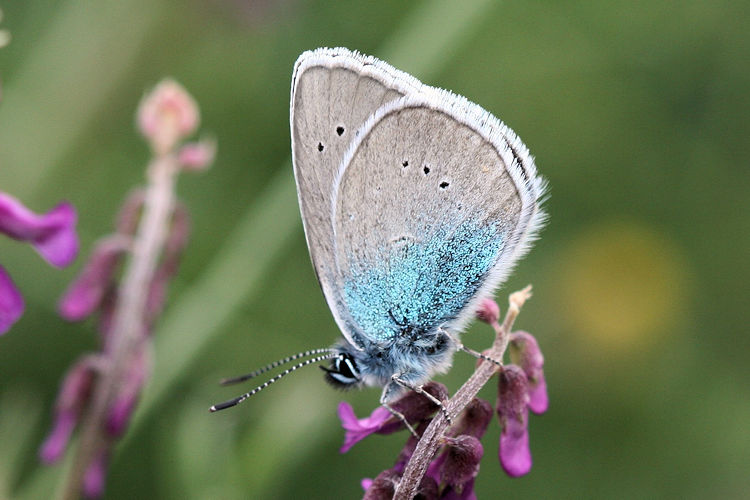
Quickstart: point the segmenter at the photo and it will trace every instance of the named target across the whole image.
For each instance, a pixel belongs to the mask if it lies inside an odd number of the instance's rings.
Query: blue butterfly
[[[451,92],[429,86],[375,58],[340,48],[304,52],[295,63],[292,82],[290,121],[294,170],[305,235],[318,280],[343,337],[333,348],[308,351],[286,358],[246,376],[225,380],[230,383],[248,379],[291,360],[308,358],[248,394],[211,408],[216,411],[237,404],[297,368],[329,359],[325,378],[336,387],[383,386],[381,402],[386,407],[405,387],[417,390],[434,375],[449,370],[455,350],[464,349],[458,338],[483,298],[490,296],[511,270],[517,260],[526,253],[546,217],[539,207],[545,186],[526,147],[509,127],[479,106]]]

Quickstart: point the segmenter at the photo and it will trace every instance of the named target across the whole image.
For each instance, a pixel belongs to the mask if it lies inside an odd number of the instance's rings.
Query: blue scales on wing
[[[431,235],[426,242],[407,239],[380,250],[381,260],[365,263],[349,262],[352,273],[344,284],[344,299],[354,320],[364,335],[376,343],[386,343],[400,337],[408,337],[416,341],[455,319],[477,293],[503,246],[503,235],[490,225],[483,226],[466,221],[452,231],[447,227],[441,227]]]

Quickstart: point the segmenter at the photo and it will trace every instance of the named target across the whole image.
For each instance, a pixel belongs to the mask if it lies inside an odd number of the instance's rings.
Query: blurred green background
[[[23,319],[0,340],[0,498],[48,498],[65,466],[42,468],[35,456],[47,431],[60,378],[77,356],[96,347],[94,324],[67,324],[56,315],[55,302],[87,257],[92,242],[111,230],[113,215],[129,189],[142,182],[148,150],[134,129],[134,110],[143,93],[166,75],[178,79],[202,105],[203,129],[217,138],[220,153],[213,169],[201,175],[183,175],[178,191],[192,213],[194,234],[156,334],[156,369],[130,432],[112,461],[107,498],[358,498],[361,480],[391,466],[406,435],[369,437],[344,456],[337,453],[344,436],[334,411],[343,397],[363,416],[377,405],[378,390],[341,394],[327,387],[318,370],[301,371],[236,409],[209,415],[208,406],[237,394],[242,389],[217,387],[219,377],[241,373],[298,350],[329,345],[339,335],[309,264],[289,158],[288,103],[292,64],[302,51],[320,46],[344,46],[377,56],[431,84],[455,90],[499,116],[525,140],[550,183],[549,224],[536,246],[497,295],[504,310],[507,293],[533,282],[535,293],[515,325],[536,335],[544,352],[551,404],[547,415],[531,417],[532,473],[518,480],[505,477],[497,461],[498,424],[488,432],[477,488],[479,498],[747,498],[750,490],[750,341],[746,318],[749,297],[750,11],[749,2],[418,1],[382,0],[378,2],[109,0],[74,2],[33,0],[0,2],[12,43],[0,51],[3,100],[0,106],[0,190],[14,194],[36,211],[46,211],[63,197],[78,208],[82,254],[70,269],[52,270],[28,247],[0,237],[0,259],[27,298]],[[475,360],[458,354],[452,372],[438,379],[454,391],[469,375]],[[492,338],[488,327],[475,324],[463,338],[469,346],[482,350]],[[494,402],[495,384],[482,394]]]

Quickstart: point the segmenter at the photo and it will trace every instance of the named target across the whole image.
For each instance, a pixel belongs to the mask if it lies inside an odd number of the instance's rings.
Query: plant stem
[[[110,333],[112,346],[94,389],[90,406],[81,425],[80,437],[70,472],[58,492],[57,499],[72,500],[80,498],[83,480],[90,464],[109,444],[109,438],[105,432],[106,419],[113,400],[117,395],[126,372],[137,349],[146,336],[144,318],[149,286],[152,280],[166,238],[174,200],[174,188],[177,166],[173,155],[165,155],[153,159],[147,170],[148,185],[143,206],[142,217],[133,244],[132,255],[118,291],[118,300]]]
[[[442,438],[445,432],[450,425],[442,412],[438,412],[423,434],[405,469],[403,476],[395,491],[393,500],[410,500],[416,495],[421,481],[429,465],[442,443]],[[480,390],[498,370],[498,366],[491,362],[480,360],[479,364],[472,375],[446,404],[447,413],[455,419],[474,398]],[[502,325],[495,324],[496,337],[490,350],[483,353],[491,359],[502,360],[509,341],[510,333],[513,323],[525,301],[531,296],[531,285],[522,290],[511,294],[509,298],[510,307],[507,312]]]

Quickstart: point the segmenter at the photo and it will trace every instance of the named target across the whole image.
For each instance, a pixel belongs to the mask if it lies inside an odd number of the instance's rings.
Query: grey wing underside
[[[450,92],[432,88],[417,95],[410,95],[382,107],[366,122],[346,153],[335,181],[332,220],[337,274],[334,279],[352,319],[351,330],[373,342],[387,342],[406,332],[427,336],[439,326],[459,330],[473,314],[479,301],[493,292],[528,248],[544,218],[538,203],[545,187],[526,148],[510,129],[480,107]]]
[[[408,93],[418,93],[422,87],[421,83],[412,77],[374,58],[341,48],[333,49],[320,49],[302,54],[295,64],[292,83],[290,121],[294,170],[302,219],[312,262],[327,301],[343,334],[356,347],[361,347],[361,341],[353,337],[333,283],[334,276],[333,233],[331,214],[333,185],[343,157],[360,127],[378,108]]]

